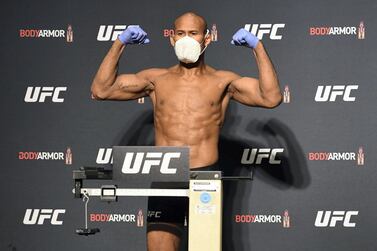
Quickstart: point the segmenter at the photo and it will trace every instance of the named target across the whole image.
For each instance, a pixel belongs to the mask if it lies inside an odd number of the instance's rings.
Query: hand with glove
[[[141,28],[137,25],[129,25],[118,37],[118,39],[124,44],[146,44],[150,42],[150,41],[147,37],[147,33]]]
[[[254,49],[257,47],[259,40],[255,35],[243,28],[240,28],[233,36],[231,42],[231,44],[238,46],[245,46]]]

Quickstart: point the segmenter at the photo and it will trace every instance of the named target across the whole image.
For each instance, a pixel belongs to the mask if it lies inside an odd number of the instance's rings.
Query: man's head
[[[171,45],[174,47],[177,41],[187,36],[195,40],[200,44],[201,50],[208,46],[211,41],[211,37],[207,28],[207,24],[204,18],[192,12],[188,12],[183,14],[176,19],[174,23],[174,34],[170,38]]]

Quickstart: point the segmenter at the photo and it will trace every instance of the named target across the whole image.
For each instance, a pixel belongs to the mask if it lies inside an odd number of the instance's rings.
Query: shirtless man
[[[220,130],[224,121],[225,111],[231,98],[245,105],[269,108],[273,108],[279,105],[282,99],[277,76],[272,63],[261,42],[252,34],[243,29],[238,30],[234,35],[231,41],[232,45],[246,46],[245,53],[254,54],[259,70],[259,79],[238,76],[235,72],[214,69],[204,63],[204,50],[212,42],[204,18],[192,12],[188,12],[178,17],[174,22],[175,32],[170,40],[180,63],[169,68],[154,68],[143,70],[135,74],[118,74],[118,62],[125,48],[130,44],[144,44],[149,42],[145,32],[138,26],[128,27],[116,40],[102,62],[93,81],[91,89],[93,98],[99,100],[132,100],[147,96],[151,98],[154,110],[155,146],[190,146],[190,169],[201,168],[205,170],[214,167],[218,159],[218,145]],[[162,209],[162,215],[167,210],[167,217],[171,216],[175,220],[161,220],[159,229],[156,220],[148,221],[148,251],[178,251],[180,240],[179,230],[183,224],[181,214],[178,221],[174,214],[180,210],[179,202],[173,202],[172,209]]]

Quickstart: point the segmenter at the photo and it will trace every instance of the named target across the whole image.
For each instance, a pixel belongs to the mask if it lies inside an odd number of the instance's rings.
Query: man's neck
[[[178,68],[182,75],[187,76],[199,75],[203,73],[206,69],[206,66],[204,62],[204,57],[201,57],[204,55],[201,55],[197,62],[193,63],[188,63],[179,62]]]

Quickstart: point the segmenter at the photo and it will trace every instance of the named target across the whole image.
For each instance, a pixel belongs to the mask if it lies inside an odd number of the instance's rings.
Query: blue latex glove
[[[256,48],[257,44],[258,44],[259,40],[255,35],[247,31],[246,29],[242,28],[241,28],[233,35],[232,39],[231,44],[238,46],[246,46],[250,48]]]
[[[150,41],[147,37],[147,33],[141,28],[137,25],[129,25],[118,37],[118,39],[124,44],[146,44],[150,42]]]

